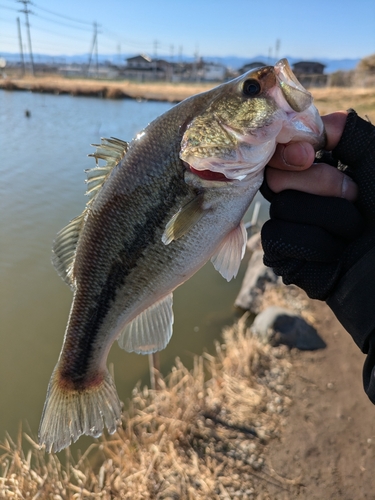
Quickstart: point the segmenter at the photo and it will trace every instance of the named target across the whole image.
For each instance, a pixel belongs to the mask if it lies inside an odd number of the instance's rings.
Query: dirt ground
[[[282,492],[279,487],[274,489],[274,499],[290,500],[303,498],[307,500],[324,499],[356,500],[363,499],[375,499],[375,408],[368,399],[362,388],[362,366],[365,358],[325,304],[318,301],[309,301],[309,308],[315,317],[317,330],[327,344],[325,349],[313,352],[303,352],[295,350],[292,354],[293,366],[289,379],[292,402],[285,424],[285,429],[280,439],[270,441],[267,453],[267,461],[277,474],[289,480],[291,484]]]

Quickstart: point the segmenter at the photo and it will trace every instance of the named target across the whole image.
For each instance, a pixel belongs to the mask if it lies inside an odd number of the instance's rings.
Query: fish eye
[[[249,97],[253,97],[257,96],[260,92],[261,90],[261,86],[257,79],[248,79],[243,83],[243,87],[242,90],[244,95]]]

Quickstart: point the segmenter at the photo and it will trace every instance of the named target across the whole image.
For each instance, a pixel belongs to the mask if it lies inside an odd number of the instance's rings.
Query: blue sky
[[[55,55],[88,53],[92,43],[94,20],[99,24],[98,47],[100,53],[116,53],[129,54],[146,53],[150,55],[172,55],[176,58],[181,51],[186,55],[215,56],[221,57],[231,55],[251,58],[260,54],[283,57],[288,55],[305,59],[324,58],[360,58],[375,52],[375,0],[358,0],[352,3],[339,0],[316,0],[306,2],[302,0],[183,0],[103,0],[99,1],[87,0],[35,0],[28,6],[34,13],[30,17],[32,43],[34,52]],[[26,49],[27,39],[24,14],[16,11],[23,5],[15,0],[0,0],[0,52],[19,52],[18,44],[16,18],[20,16],[23,44]],[[281,42],[276,53],[277,39]]]

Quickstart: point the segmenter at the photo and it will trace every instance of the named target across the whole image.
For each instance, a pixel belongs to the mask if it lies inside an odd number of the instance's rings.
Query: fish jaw
[[[223,175],[230,180],[243,180],[262,170],[272,156],[278,143],[287,143],[293,141],[306,141],[311,143],[317,150],[324,146],[325,138],[323,123],[316,108],[312,103],[312,96],[296,79],[286,60],[282,60],[273,67],[269,66],[249,72],[233,81],[228,90],[228,97],[224,100],[227,109],[223,109],[222,103],[213,102],[206,112],[196,117],[188,125],[182,140],[180,156],[190,167],[198,171],[208,170]],[[245,84],[254,81],[259,87],[259,93],[253,97],[243,97]]]

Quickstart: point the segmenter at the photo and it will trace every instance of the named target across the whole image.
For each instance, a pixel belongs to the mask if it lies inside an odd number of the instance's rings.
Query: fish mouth
[[[274,71],[278,82],[285,99],[294,112],[302,112],[311,106],[313,99],[312,95],[303,87],[294,74],[286,58],[284,58],[277,62],[274,67]]]
[[[193,174],[199,177],[204,180],[213,181],[226,182],[230,182],[234,180],[225,176],[224,173],[207,169],[199,170],[195,168],[189,163],[187,161],[183,161],[185,168]]]
[[[307,140],[318,150],[325,146],[326,140],[324,125],[314,104],[312,95],[303,87],[294,74],[287,60],[282,58],[274,67],[275,74],[278,84],[279,91],[272,91],[276,101],[285,112],[288,119],[288,126],[284,126],[276,138],[277,142],[283,144],[293,141],[300,140]],[[289,110],[282,103],[280,99],[280,90],[285,103]]]

